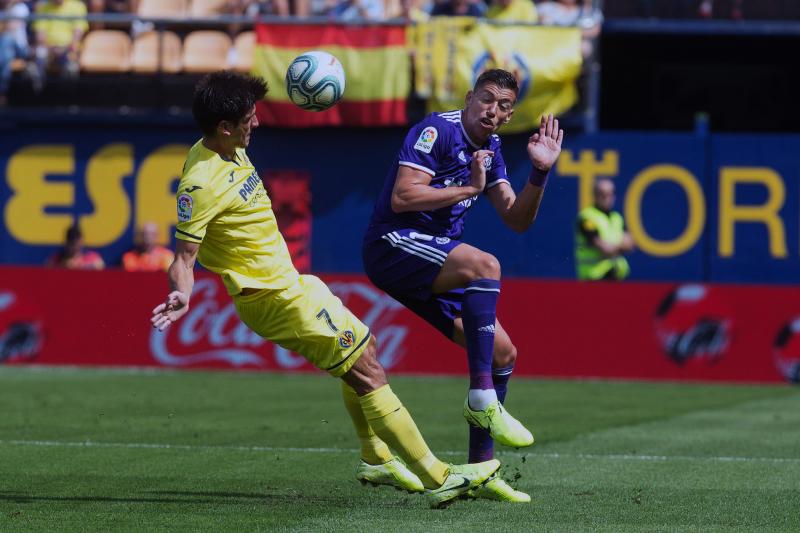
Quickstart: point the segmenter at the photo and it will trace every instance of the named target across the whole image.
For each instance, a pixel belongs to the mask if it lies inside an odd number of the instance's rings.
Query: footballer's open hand
[[[559,157],[563,140],[564,133],[562,129],[559,129],[559,121],[551,114],[542,117],[539,130],[530,137],[527,147],[528,156],[534,167],[542,171],[549,171]]]
[[[183,316],[189,309],[189,300],[187,295],[179,291],[174,291],[169,294],[164,302],[155,307],[152,311],[151,324],[160,331],[164,330],[171,324],[175,322]]]

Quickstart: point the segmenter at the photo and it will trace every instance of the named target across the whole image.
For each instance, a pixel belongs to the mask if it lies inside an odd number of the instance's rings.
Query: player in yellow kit
[[[245,152],[253,127],[257,126],[255,103],[266,95],[266,85],[262,79],[223,70],[207,76],[196,87],[192,113],[204,135],[189,151],[177,194],[178,217],[175,258],[168,272],[171,291],[164,302],[154,308],[151,323],[161,331],[187,313],[194,281],[193,270],[195,260],[220,275],[242,321],[258,334],[290,350],[300,353],[318,368],[342,379],[344,401],[361,443],[361,462],[356,472],[359,480],[419,491],[425,490],[432,506],[440,506],[488,480],[500,468],[498,460],[466,465],[445,465],[432,454],[406,409],[390,388],[376,354],[376,341],[367,327],[344,306],[316,276],[299,275],[294,268],[262,183]],[[403,462],[398,461],[389,449],[397,453]]]

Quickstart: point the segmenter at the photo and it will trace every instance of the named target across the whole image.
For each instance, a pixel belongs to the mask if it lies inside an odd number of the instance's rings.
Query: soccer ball
[[[306,110],[315,111],[322,111],[331,107],[342,97],[345,87],[345,76],[341,62],[331,54],[323,51],[310,51],[302,54],[293,60],[287,71],[285,79],[288,96],[294,104]]]

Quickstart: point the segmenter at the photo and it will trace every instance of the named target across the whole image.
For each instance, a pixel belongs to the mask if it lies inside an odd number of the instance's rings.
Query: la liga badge
[[[177,217],[179,221],[185,222],[190,220],[192,215],[193,203],[192,197],[187,194],[182,194],[178,197],[177,204]]]

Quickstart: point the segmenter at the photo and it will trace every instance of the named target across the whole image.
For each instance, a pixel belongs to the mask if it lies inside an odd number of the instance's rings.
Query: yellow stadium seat
[[[255,32],[251,31],[245,31],[236,36],[234,44],[236,54],[234,64],[230,66],[235,70],[241,72],[250,72],[252,69],[254,52],[256,40]]]
[[[142,17],[182,17],[186,14],[187,8],[188,0],[140,0],[138,5],[137,14]]]
[[[194,17],[209,17],[225,13],[226,8],[226,4],[228,4],[228,0],[191,0],[189,11],[189,16]]]
[[[232,46],[231,38],[222,31],[201,30],[189,33],[185,38],[183,50],[183,71],[188,72],[199,73],[210,72],[227,68],[228,64],[228,54]]]
[[[82,43],[79,62],[81,70],[85,72],[126,72],[130,70],[131,64],[131,39],[125,32],[117,30],[96,30],[88,33]]]
[[[159,32],[151,31],[140,34],[133,42],[132,63],[133,72],[144,73],[153,73],[158,72],[159,68],[158,52],[159,48]],[[175,73],[181,71],[181,58],[182,48],[180,38],[174,32],[164,31],[161,46],[161,71],[169,73]]]

